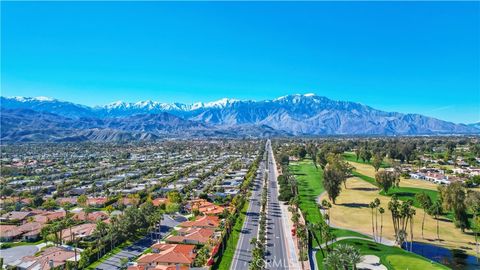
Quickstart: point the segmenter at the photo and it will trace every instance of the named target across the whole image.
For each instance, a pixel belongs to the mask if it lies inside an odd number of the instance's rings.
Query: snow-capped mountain
[[[211,102],[199,102],[191,104],[173,103],[164,103],[150,100],[131,103],[119,101],[102,106],[90,107],[43,97],[33,98],[1,98],[1,109],[26,109],[38,112],[53,114],[68,118],[73,121],[81,121],[86,118],[101,120],[118,118],[117,122],[125,121],[136,115],[155,115],[167,113],[183,120],[201,124],[203,130],[211,129],[222,130],[241,130],[250,132],[258,127],[267,132],[275,131],[279,134],[304,135],[408,135],[425,134],[463,134],[480,133],[477,127],[460,124],[456,124],[417,114],[406,114],[381,111],[359,103],[343,101],[337,101],[313,94],[293,94],[270,100],[254,101],[249,100],[223,99]],[[135,121],[143,121],[148,118],[138,117]],[[161,132],[157,129],[155,129],[154,136],[158,136]],[[164,120],[161,125],[167,126]],[[16,113],[17,118],[22,114]]]

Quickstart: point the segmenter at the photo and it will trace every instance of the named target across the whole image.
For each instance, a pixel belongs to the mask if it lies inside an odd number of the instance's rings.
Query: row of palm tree
[[[381,202],[378,198],[374,198],[376,199],[369,204],[369,208],[371,208],[372,218],[372,234],[374,241],[377,241],[382,242],[383,226],[383,215],[385,212],[384,208],[380,206]],[[378,225],[378,214],[380,214],[380,232],[379,234]],[[375,224],[374,221],[374,215],[375,217]]]

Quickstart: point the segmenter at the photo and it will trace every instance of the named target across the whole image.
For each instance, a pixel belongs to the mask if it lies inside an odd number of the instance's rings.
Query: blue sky
[[[209,101],[225,97],[260,100],[296,93],[314,93],[334,99],[360,102],[382,110],[419,113],[450,121],[467,123],[480,121],[480,4],[476,2],[449,3],[415,2],[350,3],[308,2],[299,3],[245,2],[230,3],[154,2],[74,2],[29,3],[25,2],[2,2],[1,35],[1,95],[6,96],[48,96],[88,105],[104,104],[118,100],[130,101],[153,100],[168,102],[182,102]]]

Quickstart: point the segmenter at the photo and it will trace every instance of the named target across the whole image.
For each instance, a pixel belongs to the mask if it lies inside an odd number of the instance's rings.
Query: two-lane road
[[[257,171],[257,175],[253,182],[252,192],[251,196],[249,200],[249,207],[246,213],[246,217],[239,239],[230,269],[234,270],[239,269],[249,269],[249,264],[252,259],[252,246],[250,243],[251,239],[255,237],[256,239],[258,232],[258,225],[260,216],[262,184],[264,176],[265,167],[265,163],[266,162],[262,161],[259,166],[259,170]]]

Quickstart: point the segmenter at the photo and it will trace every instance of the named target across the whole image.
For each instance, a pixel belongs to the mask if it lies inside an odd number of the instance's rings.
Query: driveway
[[[124,248],[123,250],[109,258],[97,267],[96,269],[109,270],[113,270],[120,269],[121,263],[121,259],[135,257],[139,255],[146,249],[150,247],[155,241],[150,238],[150,234],[146,234],[148,235],[136,242],[129,246]],[[171,229],[180,223],[187,220],[187,219],[182,216],[173,217],[169,215],[164,215],[161,225],[161,237],[165,236]]]
[[[37,246],[33,245],[26,245],[24,246],[19,246],[6,249],[0,250],[0,255],[4,260],[4,264],[6,265],[20,259],[25,256],[31,256],[35,254],[39,249]]]

